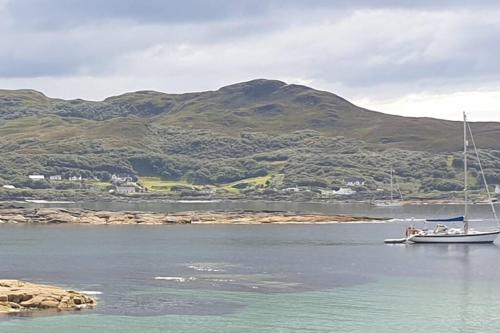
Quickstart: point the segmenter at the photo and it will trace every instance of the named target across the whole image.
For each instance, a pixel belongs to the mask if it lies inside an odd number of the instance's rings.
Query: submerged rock
[[[24,311],[29,311],[45,309],[51,309],[60,311],[73,310],[79,310],[86,307],[93,307],[97,302],[92,298],[84,294],[73,291],[68,291],[55,286],[37,284],[16,280],[0,280],[0,313],[12,313]]]

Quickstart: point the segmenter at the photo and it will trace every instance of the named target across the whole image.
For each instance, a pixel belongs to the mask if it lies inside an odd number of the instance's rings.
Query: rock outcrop
[[[362,216],[340,215],[314,214],[304,214],[280,212],[193,212],[171,213],[161,213],[130,211],[115,212],[107,211],[96,211],[74,208],[70,209],[54,208],[32,208],[0,207],[0,223],[32,223],[43,224],[56,223],[105,224],[144,224],[148,225],[169,224],[198,224],[202,223],[209,224],[253,224],[272,223],[276,224],[293,223],[341,223],[380,220],[384,219]]]
[[[55,310],[59,311],[74,310],[78,310],[89,307],[93,307],[96,303],[94,299],[84,294],[73,291],[68,291],[55,286],[36,284],[15,280],[0,280],[0,313],[12,313],[24,311],[44,310]]]

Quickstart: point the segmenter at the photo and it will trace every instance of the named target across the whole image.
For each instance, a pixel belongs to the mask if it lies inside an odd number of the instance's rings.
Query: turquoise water
[[[244,308],[236,313],[221,316],[177,315],[136,317],[95,315],[70,315],[9,320],[0,323],[1,332],[199,332],[457,332],[498,332],[500,328],[500,300],[498,290],[476,286],[463,286],[434,281],[418,281],[409,280],[393,280],[347,288],[318,292],[266,294],[238,292],[188,291],[175,292],[181,297],[208,300],[215,299],[244,304]]]
[[[496,245],[383,245],[382,239],[400,235],[406,226],[403,222],[382,224],[302,225],[248,225],[96,226],[58,225],[49,226],[0,225],[0,276],[61,285],[72,289],[98,292],[98,306],[93,310],[71,314],[25,317],[0,317],[0,332],[277,332],[500,332],[500,248]]]

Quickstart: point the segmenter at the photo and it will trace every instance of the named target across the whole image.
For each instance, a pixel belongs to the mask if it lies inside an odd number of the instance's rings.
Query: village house
[[[323,198],[327,198],[333,196],[337,194],[335,190],[319,189],[320,195]]]
[[[345,179],[345,182],[346,186],[364,186],[365,184],[365,182],[363,178],[357,177],[353,177]]]
[[[496,185],[495,189],[495,193],[496,195],[500,195],[500,185]]]
[[[125,194],[136,193],[137,187],[137,185],[133,183],[127,183],[123,184],[115,186],[115,193],[120,194]]]
[[[60,181],[62,180],[62,176],[60,175],[51,175],[50,177],[49,175],[49,180],[54,181]]]
[[[82,180],[82,176],[72,176],[68,178],[70,179],[68,180],[73,181],[80,181]]]
[[[351,195],[356,193],[356,191],[350,188],[341,188],[337,191],[335,191],[335,194],[338,195]]]
[[[9,184],[1,186],[6,189],[15,189],[15,186],[13,185],[7,185]]]
[[[325,198],[327,198],[339,195],[351,195],[356,193],[357,192],[350,188],[341,188],[337,190],[333,190],[321,189],[319,190],[320,194],[320,197]]]
[[[295,192],[299,192],[301,190],[297,187],[292,187],[290,188],[286,188],[282,189],[282,192],[291,193]]]
[[[30,175],[28,176],[30,180],[39,181],[41,181],[45,179],[45,176],[43,175],[39,175],[33,174],[35,175]]]
[[[113,174],[111,178],[111,181],[113,184],[118,183],[123,183],[132,182],[133,180],[134,179],[130,176],[118,176],[115,174]]]
[[[200,194],[211,195],[216,193],[216,189],[212,187],[205,187],[198,191]]]

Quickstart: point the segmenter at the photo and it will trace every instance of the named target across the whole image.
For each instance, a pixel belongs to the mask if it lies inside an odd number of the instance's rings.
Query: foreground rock
[[[280,212],[194,212],[172,213],[130,212],[119,212],[95,211],[82,209],[38,208],[0,207],[0,223],[36,223],[40,224],[59,223],[104,224],[114,225],[119,224],[188,224],[192,223],[205,224],[253,224],[272,223],[276,224],[293,223],[337,223],[382,220],[384,219],[360,216],[340,215],[306,214],[300,214]]]
[[[67,291],[61,288],[53,286],[36,284],[15,280],[0,280],[0,313],[13,313],[25,311],[43,310],[41,309],[62,311],[71,310],[79,310],[88,307],[93,307],[97,302],[92,298],[86,295],[73,291]]]

